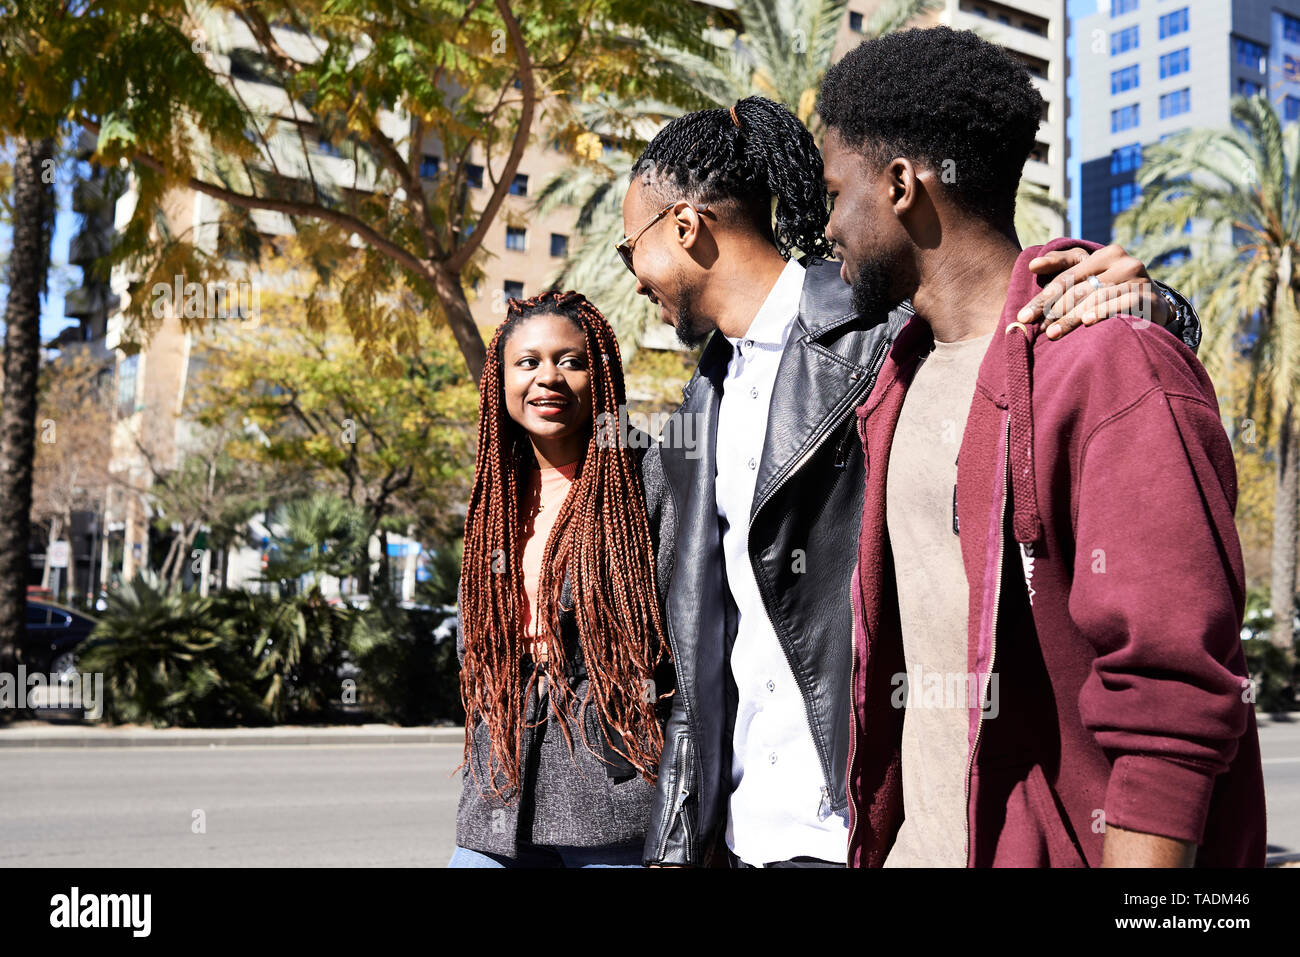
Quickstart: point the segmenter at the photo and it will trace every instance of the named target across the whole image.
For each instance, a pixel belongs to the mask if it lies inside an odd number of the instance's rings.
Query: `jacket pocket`
[[[983,834],[978,841],[985,851],[977,851],[976,866],[1013,867],[1088,867],[1087,861],[1080,850],[1066,816],[1040,765],[1035,764],[1026,769],[990,769],[980,776],[980,804],[986,820],[991,814],[991,806],[1000,802],[1005,809],[1001,826],[996,834]],[[981,823],[977,810],[976,827]]]
[[[662,835],[658,855],[659,860],[666,859],[670,843],[680,847],[684,861],[692,864],[698,863],[695,859],[695,820],[697,800],[695,784],[695,763],[688,729],[680,729],[675,736],[673,767],[673,791],[670,801],[665,801],[660,831]]]

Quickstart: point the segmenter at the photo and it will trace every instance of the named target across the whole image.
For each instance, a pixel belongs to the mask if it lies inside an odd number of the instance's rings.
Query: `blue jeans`
[[[575,868],[642,867],[642,844],[618,846],[586,847],[553,847],[519,843],[516,848],[518,857],[514,858],[481,852],[457,846],[448,864],[448,868],[535,868],[554,867]]]

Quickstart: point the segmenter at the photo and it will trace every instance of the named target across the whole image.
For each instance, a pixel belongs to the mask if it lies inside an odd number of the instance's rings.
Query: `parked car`
[[[26,624],[22,650],[24,663],[29,673],[38,672],[57,675],[60,681],[67,680],[77,673],[76,650],[96,626],[97,621],[81,612],[50,602],[28,600]]]

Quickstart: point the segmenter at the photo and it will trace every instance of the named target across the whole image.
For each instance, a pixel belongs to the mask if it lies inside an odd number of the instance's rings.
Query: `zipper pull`
[[[827,785],[822,785],[820,789],[821,795],[817,811],[817,816],[819,820],[824,821],[830,816],[830,801]]]
[[[833,464],[836,469],[842,469],[846,468],[848,458],[850,441],[854,436],[855,431],[851,425],[846,430],[844,437],[839,444]]]
[[[681,813],[685,801],[691,792],[685,784],[680,788],[679,793],[674,809],[675,813]]]

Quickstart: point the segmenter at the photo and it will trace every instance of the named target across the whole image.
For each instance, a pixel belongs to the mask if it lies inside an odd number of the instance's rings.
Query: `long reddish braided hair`
[[[538,594],[538,623],[549,648],[552,699],[570,750],[574,744],[567,724],[574,693],[565,679],[566,657],[559,625],[559,604],[567,569],[580,644],[590,687],[582,706],[598,708],[605,728],[617,729],[623,741],[609,740],[610,748],[627,759],[645,779],[653,783],[663,742],[653,695],[646,694],[656,669],[668,654],[655,585],[655,566],[640,476],[631,450],[608,438],[612,430],[593,428],[585,455],[545,545]],[[489,729],[488,777],[494,793],[500,773],[513,791],[518,789],[524,707],[536,676],[525,686],[520,679],[525,639],[522,615],[527,606],[521,569],[525,499],[532,459],[528,437],[505,411],[503,385],[503,353],[506,340],[521,323],[537,315],[560,314],[585,332],[594,421],[613,425],[626,398],[618,341],[604,316],[580,293],[549,291],[529,299],[508,299],[506,319],[498,328],[489,347],[480,385],[480,423],[475,475],[466,522],[461,577],[464,658],[460,684],[466,719],[465,759],[468,765],[475,722],[481,717]],[[588,744],[584,721],[578,723],[584,744]]]

